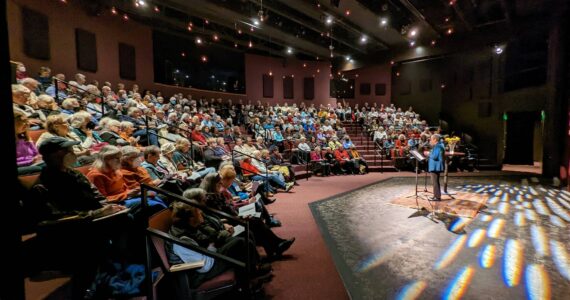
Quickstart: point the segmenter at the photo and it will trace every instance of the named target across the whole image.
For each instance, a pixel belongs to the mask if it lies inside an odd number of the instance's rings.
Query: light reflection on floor
[[[485,226],[485,222],[491,221],[487,227],[473,228],[467,228],[467,234],[457,237],[441,255],[434,268],[436,270],[442,270],[453,265],[454,261],[460,254],[463,249],[481,247],[477,254],[478,266],[482,269],[492,269],[497,259],[498,247],[491,241],[497,241],[504,244],[501,267],[504,284],[509,288],[518,287],[524,279],[525,294],[527,299],[551,299],[552,294],[551,285],[551,275],[563,277],[570,282],[570,256],[568,251],[570,236],[566,235],[565,243],[553,239],[550,235],[553,228],[560,228],[569,229],[570,215],[570,197],[567,191],[559,192],[539,186],[538,189],[529,186],[513,187],[507,185],[479,187],[478,185],[464,185],[455,188],[464,192],[486,193],[490,196],[487,202],[489,207],[488,211],[495,212],[491,207],[496,207],[496,213],[507,218],[493,218],[493,215],[479,215],[479,226]],[[461,269],[450,282],[442,295],[442,299],[459,299],[464,296],[476,272],[471,264]],[[541,263],[532,263],[524,259],[534,252],[536,258],[549,259],[546,257],[552,257],[551,261],[558,273],[552,274],[552,270]],[[513,224],[521,229],[525,239],[508,238],[503,231],[506,227],[510,228]],[[529,240],[533,249],[525,249],[525,240]],[[548,195],[543,197],[538,191]],[[485,240],[485,235],[489,238],[494,240]]]

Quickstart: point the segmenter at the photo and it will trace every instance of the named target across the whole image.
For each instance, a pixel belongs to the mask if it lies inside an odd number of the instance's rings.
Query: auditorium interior
[[[2,98],[12,98],[12,108],[0,109],[7,156],[11,166],[2,221],[5,275],[0,290],[0,299],[465,299],[570,299],[570,0],[6,0],[0,6],[4,19],[1,23]]]

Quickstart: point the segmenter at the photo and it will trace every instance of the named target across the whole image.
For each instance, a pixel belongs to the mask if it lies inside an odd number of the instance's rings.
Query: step
[[[58,278],[52,278],[39,281],[33,280],[29,278],[25,278],[25,288],[26,300],[45,299],[64,299],[68,297],[71,292],[71,277],[60,277]]]
[[[381,166],[369,166],[369,172],[398,172],[398,171],[395,167],[391,166],[385,166],[381,168],[379,167]]]

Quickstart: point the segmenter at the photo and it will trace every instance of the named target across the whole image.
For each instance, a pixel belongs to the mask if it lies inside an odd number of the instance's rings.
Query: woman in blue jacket
[[[431,136],[430,143],[432,149],[429,156],[428,165],[428,170],[431,174],[432,181],[433,185],[433,192],[434,196],[429,200],[440,201],[441,199],[441,195],[439,179],[440,179],[440,173],[444,171],[445,155],[445,150],[443,145],[440,141],[440,134],[434,134]]]

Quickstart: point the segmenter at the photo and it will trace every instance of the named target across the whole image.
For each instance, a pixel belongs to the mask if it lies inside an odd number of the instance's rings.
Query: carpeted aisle
[[[370,173],[366,175],[335,176],[326,178],[318,177],[313,177],[308,180],[299,180],[300,186],[296,186],[291,193],[286,193],[277,194],[278,201],[268,206],[270,213],[275,213],[277,218],[282,221],[283,227],[275,228],[275,232],[284,238],[296,237],[296,242],[287,253],[287,259],[273,263],[275,278],[266,287],[266,294],[274,299],[348,299],[348,296],[329,252],[313,217],[308,204],[314,201],[323,199],[367,185],[392,176],[393,174]]]

